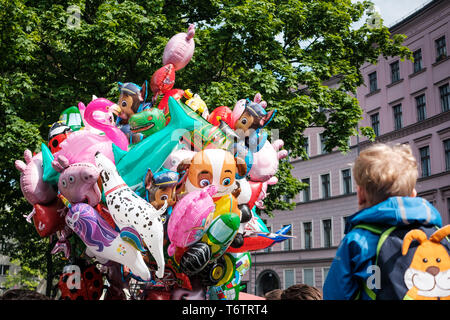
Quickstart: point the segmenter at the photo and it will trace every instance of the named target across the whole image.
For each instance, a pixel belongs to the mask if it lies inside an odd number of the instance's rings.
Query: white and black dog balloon
[[[156,276],[161,279],[164,274],[165,261],[163,251],[164,230],[163,229],[162,216],[167,208],[167,202],[160,210],[156,210],[151,204],[133,192],[120,176],[113,162],[99,152],[95,156],[95,160],[96,164],[101,171],[100,175],[102,180],[107,206],[115,222],[120,229],[124,227],[132,227],[138,232],[157,264]]]

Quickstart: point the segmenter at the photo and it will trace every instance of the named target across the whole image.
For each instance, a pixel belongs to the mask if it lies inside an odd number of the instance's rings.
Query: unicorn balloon
[[[83,203],[78,203],[71,206],[65,218],[67,224],[81,239],[87,245],[86,254],[91,257],[95,257],[102,264],[110,260],[120,263],[129,267],[132,273],[145,281],[150,280],[151,276],[149,270],[146,265],[141,254],[129,243],[125,241],[120,237],[118,232],[113,229],[100,215],[96,210],[87,204]]]

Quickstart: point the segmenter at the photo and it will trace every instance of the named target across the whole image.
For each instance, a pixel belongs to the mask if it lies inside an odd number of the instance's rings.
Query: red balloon
[[[173,64],[167,64],[156,71],[152,76],[150,84],[152,92],[156,95],[163,94],[168,91],[173,87],[175,80],[175,69]]]
[[[62,274],[58,283],[58,287],[61,292],[61,300],[99,300],[101,296],[103,289],[103,276],[93,263],[85,268],[81,267],[81,275],[77,275],[73,272],[67,273]],[[78,278],[79,282],[79,289],[72,282]]]
[[[61,200],[58,198],[49,204],[44,205],[42,204],[35,204],[34,207],[35,213],[33,216],[33,221],[36,229],[38,233],[41,237],[46,237],[51,235],[58,231],[63,229],[65,225],[65,218],[62,211],[65,207]]]
[[[183,97],[184,91],[185,90],[179,89],[172,89],[164,93],[164,95],[158,105],[158,109],[163,110],[164,114],[166,118],[166,125],[169,123],[170,119],[169,109],[168,104],[169,97],[173,97],[174,99],[179,100]]]
[[[225,106],[219,106],[211,112],[208,118],[208,122],[215,126],[219,126],[220,124],[218,117],[226,123],[231,127],[232,124],[231,117],[232,112],[229,107]]]
[[[249,209],[251,210],[254,206],[255,202],[257,201],[260,194],[262,190],[263,184],[264,183],[260,182],[249,181],[250,186],[251,190],[251,197],[247,205],[248,205]]]

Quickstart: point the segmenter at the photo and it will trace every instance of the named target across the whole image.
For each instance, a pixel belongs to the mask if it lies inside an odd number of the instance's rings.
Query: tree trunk
[[[52,242],[50,238],[49,240],[49,244],[46,253],[46,260],[47,266],[46,271],[46,296],[51,297],[52,285],[53,281],[53,264],[51,251],[52,249]]]

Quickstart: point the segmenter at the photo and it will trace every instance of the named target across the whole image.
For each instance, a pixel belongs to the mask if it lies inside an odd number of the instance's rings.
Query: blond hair
[[[372,206],[381,202],[392,196],[409,196],[413,193],[418,175],[417,164],[409,145],[398,144],[392,145],[378,143],[362,151],[359,155],[354,164],[353,171],[355,181],[357,185],[366,191],[368,203]]]

